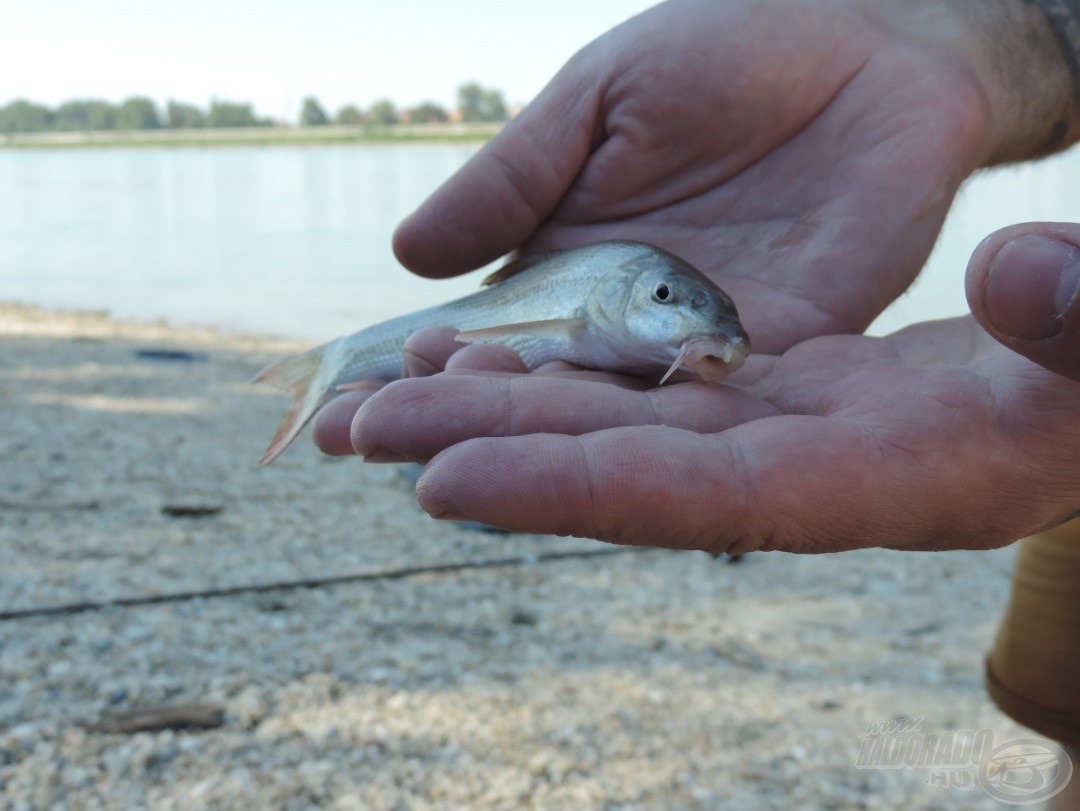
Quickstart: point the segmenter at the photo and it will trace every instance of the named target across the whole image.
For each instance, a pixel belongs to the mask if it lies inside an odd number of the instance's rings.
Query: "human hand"
[[[522,367],[500,347],[471,347],[455,354],[451,337],[416,336],[438,350],[420,371],[449,370],[441,376],[395,383],[376,396],[354,392],[329,405],[316,424],[316,440],[328,452],[362,451],[369,459],[433,458],[419,485],[420,502],[441,518],[462,514],[511,528],[576,533],[626,542],[721,549],[779,548],[808,551],[880,545],[932,548],[999,545],[1059,519],[1074,506],[1074,389],[995,344],[969,321],[924,325],[883,340],[840,336],[798,343],[820,333],[862,329],[913,277],[929,250],[957,184],[976,166],[1044,151],[1068,74],[1051,41],[1019,61],[991,58],[976,32],[1026,44],[1039,37],[1013,36],[1021,5],[993,0],[963,7],[980,19],[960,19],[941,3],[703,3],[684,0],[659,7],[611,33],[579,54],[528,109],[398,229],[394,245],[404,264],[431,277],[462,272],[518,246],[529,252],[624,236],[654,242],[693,261],[735,296],[758,351],[777,352],[800,343],[782,358],[757,356],[733,379],[749,389],[689,384],[643,393],[633,381],[583,372],[506,376]],[[1075,120],[1057,131],[1059,146],[1075,135]],[[986,84],[1004,73],[1016,86],[1002,89]],[[1020,81],[1018,65],[1040,80]]]
[[[1069,79],[1051,38],[1044,53],[999,56],[987,36],[1023,43],[1030,13],[1013,0],[961,4],[934,0],[729,0],[672,0],[621,25],[578,53],[530,106],[397,229],[394,249],[404,265],[426,276],[448,276],[472,269],[515,249],[528,253],[623,237],[649,242],[673,251],[704,271],[733,296],[757,351],[779,352],[807,338],[826,333],[860,332],[908,285],[925,262],[958,185],[976,166],[1042,149],[1052,122],[1034,103],[1059,74]],[[1036,75],[1024,93],[1011,95],[993,82],[1024,69]]]
[[[988,332],[1008,347],[1058,374],[1080,381],[1080,225],[1061,223],[1028,223],[1009,227],[989,236],[974,253],[967,272],[968,299],[974,315]]]
[[[437,518],[470,518],[510,530],[578,535],[616,542],[739,553],[762,548],[814,553],[873,546],[918,549],[996,547],[1058,522],[1076,509],[1080,482],[1080,386],[1042,369],[993,341],[971,318],[916,325],[888,337],[830,336],[806,341],[781,356],[752,356],[730,385],[687,383],[646,391],[632,378],[553,367],[529,376],[505,347],[471,346],[456,352],[451,331],[420,333],[412,345],[425,373],[446,365],[446,373],[395,382],[377,393],[352,393],[329,405],[316,423],[316,438],[325,451],[362,453],[368,460],[426,462],[416,493],[422,506]]]

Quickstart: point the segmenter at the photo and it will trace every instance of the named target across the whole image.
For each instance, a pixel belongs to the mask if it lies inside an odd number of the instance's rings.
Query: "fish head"
[[[685,367],[707,382],[720,380],[741,366],[750,351],[750,341],[731,298],[706,276],[684,261],[658,249],[656,255],[638,266],[628,279],[630,286],[622,300],[622,339],[633,354],[653,367],[667,370],[661,383],[678,368]]]

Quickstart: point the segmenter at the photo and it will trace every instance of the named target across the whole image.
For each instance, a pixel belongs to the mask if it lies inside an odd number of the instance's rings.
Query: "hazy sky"
[[[162,102],[170,98],[205,105],[211,97],[254,102],[259,114],[294,119],[304,95],[315,94],[332,111],[347,101],[365,105],[384,95],[405,106],[427,99],[451,105],[458,85],[472,79],[503,89],[510,103],[529,101],[572,53],[605,30],[653,4],[650,0],[410,0],[382,2],[359,0],[42,0],[6,4],[0,29],[0,104],[21,96],[49,104],[73,98],[95,97],[116,100],[132,95],[145,95]]]

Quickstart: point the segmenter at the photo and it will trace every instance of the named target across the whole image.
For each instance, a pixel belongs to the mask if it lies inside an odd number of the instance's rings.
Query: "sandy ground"
[[[609,549],[591,542],[535,536],[500,536],[432,521],[415,506],[410,486],[395,468],[322,457],[303,439],[270,469],[253,468],[284,407],[280,397],[246,384],[260,365],[297,346],[274,340],[115,322],[101,314],[62,314],[0,304],[0,611],[513,556],[521,562],[505,566],[0,621],[0,803],[3,808],[228,808],[439,809],[998,808],[984,792],[935,788],[925,770],[859,770],[855,766],[866,724],[919,715],[928,731],[993,729],[1001,742],[1028,735],[993,708],[981,688],[981,663],[1007,593],[1012,552],[907,554],[878,551],[816,557],[758,553],[735,565],[699,553],[629,552],[599,558],[544,561],[534,557],[556,551]],[[107,733],[87,727],[124,710],[186,703],[221,706],[225,722],[215,729]],[[197,352],[195,361],[150,360],[135,354],[145,348]],[[201,506],[214,514],[174,517],[162,508]]]

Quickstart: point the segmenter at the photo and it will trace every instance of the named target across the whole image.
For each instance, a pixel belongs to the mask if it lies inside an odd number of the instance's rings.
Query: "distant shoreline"
[[[482,143],[488,140],[502,128],[503,124],[442,124],[378,126],[343,126],[333,125],[308,127],[286,126],[240,128],[235,129],[221,128],[29,133],[0,135],[0,149],[24,149],[162,147],[245,147],[410,144],[414,143],[437,144]]]

